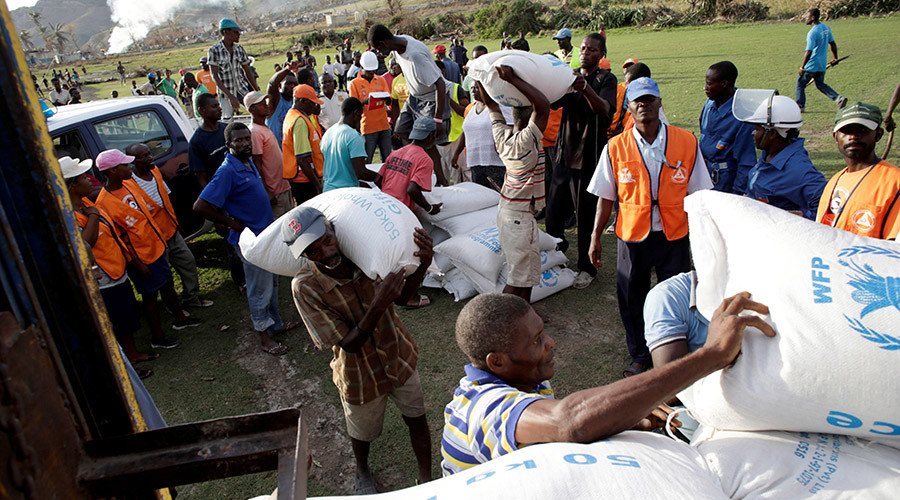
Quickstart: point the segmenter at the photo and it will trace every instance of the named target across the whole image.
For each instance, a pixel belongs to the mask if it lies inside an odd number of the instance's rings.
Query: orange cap
[[[301,84],[303,85],[298,85],[294,88],[293,93],[293,98],[305,98],[310,100],[317,104],[322,104],[323,102],[318,98],[314,89],[310,85],[306,84]]]
[[[622,67],[623,69],[632,64],[640,62],[637,59],[633,58],[629,58],[623,63]]]

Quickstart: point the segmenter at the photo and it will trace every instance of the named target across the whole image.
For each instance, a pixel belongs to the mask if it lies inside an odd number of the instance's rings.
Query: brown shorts
[[[371,442],[380,436],[382,429],[387,400],[389,396],[398,407],[403,416],[411,418],[422,417],[425,413],[424,397],[419,376],[417,369],[409,378],[403,386],[395,388],[389,393],[363,405],[352,405],[341,399],[346,421],[348,434],[353,438],[360,441]]]
[[[508,265],[507,278],[507,286],[526,288],[540,285],[540,267],[541,263],[538,240],[538,228],[532,212],[528,211],[517,211],[502,208],[498,210],[497,223],[501,248]]]

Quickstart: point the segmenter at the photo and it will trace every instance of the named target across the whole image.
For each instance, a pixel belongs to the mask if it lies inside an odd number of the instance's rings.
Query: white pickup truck
[[[130,144],[143,143],[149,147],[156,164],[161,170],[167,183],[172,191],[172,198],[183,236],[189,238],[206,229],[203,219],[193,213],[192,206],[200,191],[198,183],[188,167],[188,153],[189,141],[198,124],[196,119],[188,117],[176,100],[166,96],[141,96],[101,100],[78,104],[58,107],[55,114],[46,120],[57,157],[68,156],[81,159],[94,158],[103,150],[115,148],[124,151]],[[102,181],[103,175],[94,169],[93,174]]]

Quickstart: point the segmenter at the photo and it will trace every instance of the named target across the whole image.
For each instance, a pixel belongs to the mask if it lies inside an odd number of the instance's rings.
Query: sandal
[[[150,369],[143,369],[139,370],[135,370],[141,380],[145,379],[153,375],[153,371]]]
[[[426,296],[421,294],[418,297],[418,303],[412,305],[408,304],[403,306],[405,309],[410,310],[422,308],[429,306],[431,303],[430,299]]]
[[[643,364],[635,362],[626,367],[623,371],[623,378],[627,378],[644,372],[646,369]]]
[[[276,345],[269,347],[262,346],[261,349],[265,352],[272,355],[277,356],[283,355],[287,352],[289,348],[285,345],[280,343],[276,343]]]
[[[297,328],[300,324],[300,322],[295,320],[296,321],[291,321],[287,323],[283,324],[283,327],[277,331],[272,334],[274,335],[278,335]]]
[[[132,364],[140,362],[143,362],[152,361],[159,358],[161,354],[157,353],[147,353],[143,357],[136,359],[133,360],[129,360]]]

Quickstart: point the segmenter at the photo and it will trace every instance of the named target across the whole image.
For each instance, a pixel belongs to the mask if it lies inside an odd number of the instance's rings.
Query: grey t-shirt
[[[407,47],[403,54],[394,52],[398,63],[406,80],[410,94],[421,100],[432,102],[435,100],[435,83],[442,75],[425,44],[408,35],[399,35],[407,41]]]

